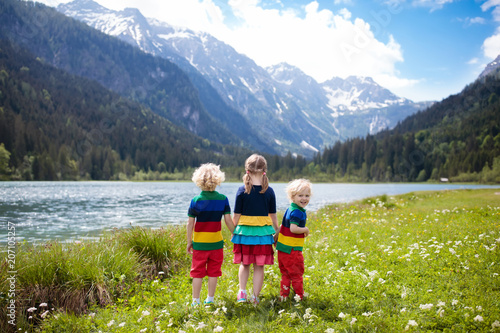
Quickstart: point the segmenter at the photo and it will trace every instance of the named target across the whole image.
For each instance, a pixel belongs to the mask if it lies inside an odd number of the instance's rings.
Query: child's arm
[[[188,218],[187,231],[187,246],[186,250],[188,254],[192,254],[193,252],[193,248],[192,239],[194,226],[195,222],[195,218],[194,217],[190,217]]]
[[[238,225],[240,217],[241,217],[241,214],[235,214],[237,213],[233,214],[233,223],[235,227]]]
[[[235,226],[233,223],[233,221],[230,214],[228,213],[229,214],[224,214],[224,220],[227,227],[230,231],[232,233],[234,232]]]
[[[292,223],[291,225],[290,223],[290,231],[295,234],[304,234],[304,235],[306,238],[309,234],[309,229],[306,227],[300,227],[297,225]]]
[[[277,214],[275,213],[271,213],[273,214],[269,214],[269,216],[271,219],[273,224],[273,228],[274,228],[276,234],[280,232],[279,231],[280,226],[278,225]]]

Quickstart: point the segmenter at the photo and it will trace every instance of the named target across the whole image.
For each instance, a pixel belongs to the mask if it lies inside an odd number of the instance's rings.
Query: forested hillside
[[[186,74],[178,66],[167,60],[149,55],[126,43],[102,33],[80,22],[59,13],[54,9],[38,3],[14,0],[0,0],[0,39],[6,39],[22,48],[29,50],[32,54],[48,63],[69,73],[97,81],[110,90],[149,107],[152,111],[178,125],[200,136],[215,142],[243,146],[248,145],[233,134],[224,126],[208,114],[200,100],[199,93]]]
[[[67,180],[86,179],[101,180],[130,178],[139,170],[169,173],[194,167],[207,161],[224,164],[228,166],[241,164],[249,152],[241,148],[234,148],[213,143],[175,125],[143,106],[106,89],[96,82],[68,74],[36,59],[26,51],[4,40],[0,42],[0,176],[5,179],[40,180]]]
[[[500,74],[496,72],[468,86],[459,94],[451,96],[427,109],[407,118],[392,130],[388,130],[373,136],[352,139],[342,144],[338,143],[316,156],[314,162],[330,179],[341,178],[347,180],[370,181],[422,181],[446,178],[457,181],[475,181],[500,182]]]

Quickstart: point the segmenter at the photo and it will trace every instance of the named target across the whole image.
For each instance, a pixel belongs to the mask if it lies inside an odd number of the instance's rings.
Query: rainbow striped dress
[[[272,188],[269,186],[265,193],[260,193],[262,186],[254,186],[249,194],[245,193],[245,187],[241,186],[237,191],[234,212],[236,214],[241,214],[238,224],[235,229],[231,240],[234,244],[233,249],[234,256],[233,263],[248,265],[252,264],[263,265],[270,265],[274,264],[274,252],[273,248],[274,240],[273,236],[275,232],[269,214],[276,214],[276,199],[275,194]]]

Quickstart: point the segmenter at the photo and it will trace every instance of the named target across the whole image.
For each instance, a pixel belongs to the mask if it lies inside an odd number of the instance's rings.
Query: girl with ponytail
[[[237,190],[233,221],[236,226],[231,240],[234,244],[233,250],[234,256],[233,263],[240,264],[239,273],[239,283],[240,289],[237,295],[237,302],[243,302],[249,301],[255,304],[259,304],[259,296],[262,288],[264,277],[264,265],[274,265],[274,234],[278,232],[279,227],[276,212],[276,198],[273,190],[269,185],[267,174],[267,160],[262,156],[254,153],[245,161],[245,173],[243,177],[244,185]],[[250,273],[250,267],[253,263],[254,268],[253,281],[253,292],[251,296],[247,297],[247,283]]]

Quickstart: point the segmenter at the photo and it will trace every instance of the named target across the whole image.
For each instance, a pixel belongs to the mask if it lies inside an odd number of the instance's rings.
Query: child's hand
[[[188,254],[192,255],[193,253],[193,247],[192,242],[188,242],[187,245],[187,246],[186,250]]]
[[[304,232],[304,237],[307,237],[309,235],[310,231],[307,227],[304,227],[305,231]]]

